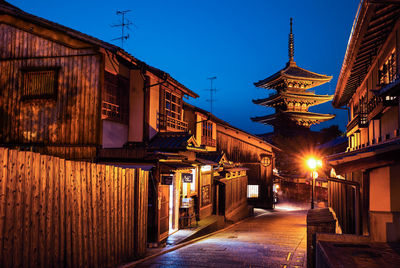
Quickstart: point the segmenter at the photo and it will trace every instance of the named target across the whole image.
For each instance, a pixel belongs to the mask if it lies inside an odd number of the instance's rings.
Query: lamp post
[[[314,209],[314,195],[315,179],[318,178],[318,174],[316,170],[318,167],[322,167],[322,161],[318,159],[318,160],[314,158],[310,158],[307,160],[307,164],[309,168],[311,171],[311,181],[312,185],[311,190],[311,209]]]

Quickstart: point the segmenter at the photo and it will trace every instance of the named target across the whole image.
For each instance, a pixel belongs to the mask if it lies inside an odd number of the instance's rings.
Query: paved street
[[[187,246],[149,260],[138,265],[138,267],[288,267],[306,267],[306,210],[291,210],[294,208],[282,206],[274,211],[261,210],[257,209],[254,217],[243,222],[229,229]]]

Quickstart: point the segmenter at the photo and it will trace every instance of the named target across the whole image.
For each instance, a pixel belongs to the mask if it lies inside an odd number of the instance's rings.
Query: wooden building
[[[348,147],[345,152],[330,155],[327,159],[329,164],[333,167],[329,184],[329,204],[335,211],[343,232],[362,235],[368,235],[375,241],[400,241],[399,217],[400,213],[400,159],[399,155],[400,135],[399,74],[400,44],[399,40],[400,28],[400,5],[393,1],[361,1],[353,26],[332,103],[335,108],[344,107],[348,109],[350,118],[347,127]]]
[[[201,219],[214,214],[220,214],[230,219],[246,207],[247,172],[240,164],[259,165],[263,158],[268,165],[250,177],[249,181],[259,180],[257,176],[262,176],[263,182],[260,187],[260,198],[270,198],[271,186],[266,186],[271,180],[273,156],[270,145],[253,136],[211,117],[209,113],[191,108],[183,102],[183,97],[198,97],[198,95],[161,70],[148,65],[116,46],[58,24],[29,14],[3,1],[0,6],[0,146],[26,151],[32,151],[68,159],[88,161],[128,168],[140,168],[149,172],[148,183],[148,199],[148,241],[160,242],[173,232],[185,225],[190,216],[187,208],[196,209],[195,213]],[[221,185],[222,193],[215,187]],[[226,155],[233,158],[228,162]],[[217,177],[220,184],[214,182]]]
[[[143,91],[144,82],[142,77],[141,62],[118,47],[63,26],[27,13],[3,1],[0,6],[0,59],[1,69],[0,102],[0,145],[49,154],[71,159],[95,160],[102,149],[113,147],[121,147],[127,142],[135,138],[132,118],[135,113],[133,96],[136,91]]]
[[[189,104],[185,104],[185,114],[188,118],[192,114],[197,116],[196,121],[196,137],[201,141],[201,145],[206,147],[208,152],[216,151],[220,155],[224,155],[227,161],[234,163],[242,168],[242,170],[247,169],[248,184],[246,190],[249,204],[257,207],[272,208],[273,204],[272,199],[273,182],[272,173],[275,157],[273,151],[273,146],[260,138],[235,127],[206,111]],[[239,171],[236,166],[235,170]],[[229,169],[229,164],[226,168]]]

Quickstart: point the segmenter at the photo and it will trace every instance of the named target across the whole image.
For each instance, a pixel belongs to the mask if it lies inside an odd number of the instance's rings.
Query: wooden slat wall
[[[229,214],[229,213],[238,208],[246,204],[247,204],[247,183],[248,179],[247,176],[240,176],[242,177],[238,177],[230,179],[226,179],[222,180],[225,184],[225,215]]]
[[[356,204],[356,187],[342,183],[337,182],[329,181],[329,194],[328,205],[333,208],[337,217],[343,233],[350,234],[355,234],[356,230],[356,213],[357,209],[355,208]]]
[[[147,202],[148,172],[132,169],[127,169],[84,162],[68,161],[56,157],[0,148],[0,267],[84,267],[111,267],[143,255],[146,249],[147,221]]]
[[[250,144],[238,138],[235,138],[223,132],[218,131],[217,136],[217,144],[218,150],[225,152],[228,159],[230,161],[245,163],[252,163],[260,161],[260,154],[271,154],[271,151],[264,150],[259,147]]]
[[[221,131],[218,131],[217,138],[217,142],[218,150],[224,151],[229,161],[243,163],[246,167],[250,169],[248,173],[248,177],[250,184],[256,184],[260,186],[260,194],[258,198],[252,200],[253,204],[260,207],[272,207],[272,198],[273,176],[273,164],[265,167],[260,164],[260,154],[268,154],[272,153],[250,144],[238,138],[229,135]]]
[[[47,146],[47,151],[41,151],[54,155],[77,159],[87,159],[95,156],[95,147],[100,144],[98,132],[100,131],[100,121],[98,115],[100,111],[100,76],[101,56],[90,49],[73,49],[40,37],[5,24],[0,24],[0,31],[0,143],[17,144],[43,144]],[[21,101],[21,68],[43,68],[41,67],[59,68],[57,94],[56,100],[29,100]]]

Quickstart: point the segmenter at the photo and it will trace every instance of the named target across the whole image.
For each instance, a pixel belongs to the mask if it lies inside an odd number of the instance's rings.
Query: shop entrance
[[[160,240],[162,240],[169,236],[170,212],[170,201],[169,203],[170,197],[170,185],[161,185],[159,186],[160,196],[159,194],[160,202],[160,222]]]

